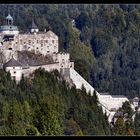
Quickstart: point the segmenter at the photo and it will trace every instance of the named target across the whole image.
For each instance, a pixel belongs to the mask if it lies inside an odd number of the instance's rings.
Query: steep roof
[[[33,19],[32,22],[32,23],[30,27],[28,28],[33,29],[38,29],[37,25],[35,23]]]
[[[22,65],[17,61],[13,58],[11,59],[6,63],[5,62],[4,67],[8,67],[19,66],[21,67]]]
[[[9,14],[8,15],[6,18],[6,19],[11,20],[13,20],[12,16]]]

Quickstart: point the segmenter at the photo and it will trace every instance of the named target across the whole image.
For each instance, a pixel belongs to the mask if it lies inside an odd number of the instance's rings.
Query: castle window
[[[30,49],[30,47],[27,48]]]
[[[18,43],[17,41],[16,44]]]
[[[41,43],[43,43],[43,40],[41,40]]]
[[[48,43],[48,40],[46,40],[46,43]]]
[[[43,47],[43,44],[41,44],[41,47]]]
[[[37,43],[39,43],[39,40],[37,40]]]
[[[52,43],[54,43],[54,40],[52,40]]]
[[[12,48],[9,48],[9,50],[12,50]]]
[[[38,49],[38,48],[39,47],[35,48]]]
[[[48,54],[50,51],[47,51]]]
[[[28,43],[31,44],[31,40],[28,40]]]
[[[26,42],[23,43],[26,44]]]
[[[31,43],[34,44],[34,42]]]
[[[14,71],[14,74],[16,74],[16,71]]]
[[[15,67],[12,68],[15,69]]]

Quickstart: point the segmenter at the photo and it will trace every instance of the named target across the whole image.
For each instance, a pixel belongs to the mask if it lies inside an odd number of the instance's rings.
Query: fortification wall
[[[125,97],[113,97],[110,95],[101,95],[97,92],[95,93],[97,94],[100,104],[102,107],[104,114],[106,111],[108,118],[109,122],[111,121],[115,113],[115,111],[111,111],[111,109],[115,108],[116,110],[120,108],[118,107],[121,107],[123,103],[123,102],[128,101],[130,101]],[[69,69],[69,75],[71,80],[72,78],[72,80],[75,85],[77,89],[81,89],[81,88],[83,84],[86,90],[88,94],[89,91],[90,92],[92,96],[93,94],[94,88],[82,77],[73,69]]]
[[[13,80],[14,78],[17,82],[20,81],[22,74],[22,67],[13,67],[15,68],[11,67],[6,67],[6,72],[8,72],[9,71]]]
[[[70,62],[70,54],[68,53],[63,53],[59,52],[61,53],[54,53],[53,52],[52,57],[54,61],[55,62],[59,62],[59,67],[62,68],[73,68],[74,70],[74,62]]]
[[[39,68],[43,68],[47,71],[50,71],[48,72],[55,70],[56,68],[59,72],[60,71],[59,64],[60,63],[53,63],[55,64],[50,64],[39,66],[30,66],[29,70],[30,68],[29,72],[30,70],[30,74],[31,73],[37,69]]]

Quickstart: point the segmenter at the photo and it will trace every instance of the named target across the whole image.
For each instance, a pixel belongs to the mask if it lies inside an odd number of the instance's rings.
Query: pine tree
[[[116,121],[114,126],[115,130],[115,135],[126,135],[126,127],[124,122],[123,117],[119,117]]]

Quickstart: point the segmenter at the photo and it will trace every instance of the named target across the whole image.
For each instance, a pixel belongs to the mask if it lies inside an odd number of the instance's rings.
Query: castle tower
[[[29,32],[31,33],[35,33],[39,32],[39,30],[37,26],[34,21],[34,19],[32,19],[32,23],[30,27],[29,28]]]
[[[7,24],[8,25],[12,25],[13,23],[13,19],[11,15],[9,13],[7,17],[6,16]]]
[[[13,19],[11,15],[9,13],[8,16],[6,18],[6,25],[0,26],[0,33],[6,36],[13,36],[18,34],[19,32],[17,26],[14,26],[13,23]]]

